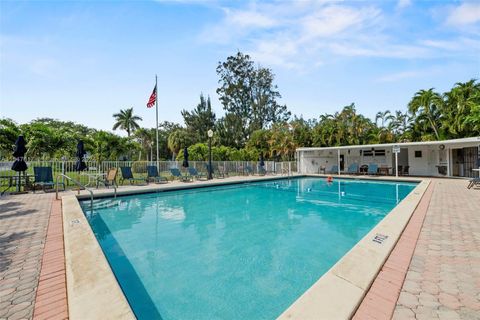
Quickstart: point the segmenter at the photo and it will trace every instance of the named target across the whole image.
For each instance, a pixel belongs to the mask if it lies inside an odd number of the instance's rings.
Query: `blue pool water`
[[[289,180],[280,180],[138,195],[96,200],[94,211],[90,212],[88,201],[82,203],[83,209],[117,279],[136,315],[140,319],[275,319],[330,268],[415,187],[415,183],[369,182],[350,180],[337,180],[329,184],[321,178],[298,178]]]

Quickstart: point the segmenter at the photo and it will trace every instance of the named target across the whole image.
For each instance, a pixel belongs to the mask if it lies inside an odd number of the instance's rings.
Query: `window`
[[[422,158],[422,151],[421,150],[417,150],[416,152],[415,150],[415,158]]]
[[[385,149],[378,149],[380,150],[375,150],[375,156],[385,156]]]
[[[363,150],[363,156],[368,157],[373,156],[373,151],[371,150]]]

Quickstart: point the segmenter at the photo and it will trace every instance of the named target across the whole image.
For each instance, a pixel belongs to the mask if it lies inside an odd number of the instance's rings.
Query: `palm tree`
[[[140,128],[135,131],[135,136],[141,145],[145,152],[147,160],[153,160],[153,148],[155,141],[155,130],[153,129]],[[150,159],[148,159],[148,154],[150,154]]]
[[[174,160],[181,149],[189,145],[190,139],[189,135],[186,129],[182,128],[178,129],[177,129],[171,133],[168,137],[168,147],[172,153]]]
[[[113,114],[113,118],[114,117],[116,122],[115,123],[113,127],[113,131],[119,128],[126,131],[129,138],[131,133],[140,127],[137,121],[142,121],[143,119],[141,117],[133,115],[133,107],[124,110],[120,110],[120,113]]]
[[[287,123],[279,123],[273,125],[271,131],[270,140],[267,142],[270,146],[270,152],[283,158],[284,159],[291,160],[294,154],[297,147],[293,137],[293,131],[291,126]]]
[[[417,92],[409,103],[408,107],[410,112],[418,118],[420,117],[427,121],[429,127],[433,130],[436,140],[439,140],[440,138],[438,127],[438,121],[440,117],[440,110],[443,103],[442,97],[437,93],[433,91],[433,87],[428,90],[421,90]]]
[[[480,102],[480,83],[477,83],[475,79],[469,81],[464,83],[456,83],[452,89],[444,94],[445,103],[442,112],[442,128],[444,128],[450,138],[455,138],[473,135],[476,135],[471,129],[470,122],[467,120],[472,111]]]
[[[381,111],[377,112],[375,119],[375,124],[378,126],[378,120],[381,120],[381,124],[379,127],[384,128],[386,123],[386,121],[391,121],[393,118],[394,117],[389,110],[385,110],[384,112]]]

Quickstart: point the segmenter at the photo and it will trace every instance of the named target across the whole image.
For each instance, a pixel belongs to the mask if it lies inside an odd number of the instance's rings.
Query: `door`
[[[344,169],[344,155],[340,155],[340,170],[343,171]]]

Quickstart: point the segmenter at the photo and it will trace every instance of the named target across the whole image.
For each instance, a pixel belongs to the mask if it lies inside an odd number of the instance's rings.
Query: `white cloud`
[[[380,12],[378,9],[370,8],[365,8],[360,10],[344,6],[339,6],[336,5],[332,6],[328,6],[319,10],[313,14],[303,18],[301,22],[307,37],[325,37],[337,35],[347,30],[350,31],[354,28],[357,29],[363,27],[364,23],[375,20],[379,16]]]
[[[405,71],[386,75],[381,77],[376,80],[379,82],[394,82],[399,80],[403,80],[405,79],[419,77],[425,74],[424,72],[415,70],[416,71]]]
[[[30,70],[34,73],[38,75],[45,76],[51,76],[57,68],[58,64],[57,61],[51,58],[38,58],[34,60],[32,60],[30,66]]]
[[[422,30],[412,31],[416,22],[397,15],[390,15],[373,2],[351,2],[306,0],[302,1],[288,1],[280,0],[275,2],[251,2],[243,8],[228,9],[223,7],[224,17],[219,23],[211,25],[202,32],[200,41],[219,43],[229,46],[233,46],[247,52],[257,61],[265,65],[275,65],[290,69],[305,70],[321,66],[329,61],[343,57],[390,58],[391,59],[426,59],[466,53],[470,55],[473,50],[478,47],[475,40],[458,37],[418,40],[418,35]],[[413,5],[410,1],[397,1],[397,8]],[[459,7],[476,8],[476,5],[466,3]],[[468,17],[466,21],[473,21],[473,17]]]
[[[226,17],[227,23],[235,25],[244,28],[266,28],[274,26],[277,24],[273,18],[255,11],[248,11],[232,10],[226,9]]]
[[[281,37],[275,39],[262,41],[258,41],[253,51],[249,52],[252,57],[254,57],[254,60],[259,62],[271,65],[280,65],[286,68],[290,69],[299,67],[299,62],[292,58],[298,54],[298,43],[288,38],[281,39]]]
[[[449,14],[446,21],[448,25],[457,26],[462,26],[471,24],[475,24],[480,21],[480,2],[465,2],[459,6],[454,8]]]
[[[412,3],[412,1],[410,0],[398,0],[396,8],[399,9],[403,9],[411,5]]]

